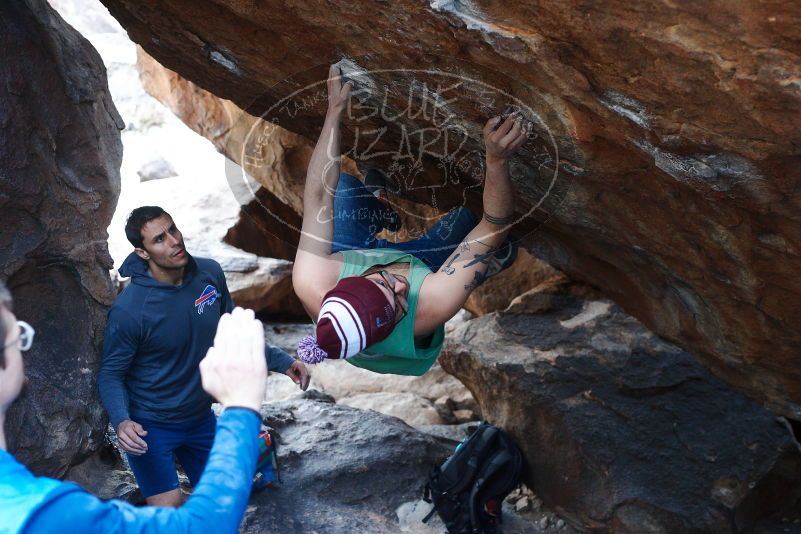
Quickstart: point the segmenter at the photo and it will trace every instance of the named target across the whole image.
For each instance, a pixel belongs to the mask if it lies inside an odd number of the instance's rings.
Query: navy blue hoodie
[[[109,312],[104,341],[103,359],[98,381],[101,399],[115,429],[122,420],[168,422],[184,422],[201,418],[208,413],[212,399],[202,388],[198,364],[212,345],[220,317],[234,308],[221,266],[212,259],[189,257],[182,284],[176,286],[159,282],[149,275],[146,262],[131,252],[119,270],[121,276],[132,277],[131,283],[116,300]],[[267,346],[266,353],[269,369],[284,373],[294,361],[292,357],[276,347]]]

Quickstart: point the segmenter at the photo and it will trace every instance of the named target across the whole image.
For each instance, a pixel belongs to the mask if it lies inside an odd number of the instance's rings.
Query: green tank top
[[[425,277],[432,272],[423,262],[412,255],[401,251],[390,249],[371,249],[363,250],[341,251],[344,259],[338,281],[345,277],[361,275],[375,265],[387,265],[395,263],[409,263],[408,279],[409,283],[408,302],[408,313],[394,328],[388,337],[346,360],[355,366],[379,373],[421,376],[432,366],[441,351],[444,340],[444,325],[440,326],[422,343],[414,338],[414,322],[420,289]]]

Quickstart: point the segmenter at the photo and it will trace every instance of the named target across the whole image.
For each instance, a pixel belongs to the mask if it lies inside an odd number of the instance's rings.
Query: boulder
[[[277,431],[278,457],[281,467],[282,486],[274,490],[269,489],[252,497],[241,530],[245,532],[395,532],[399,530],[396,511],[403,503],[420,499],[429,468],[449,455],[450,445],[433,437],[416,431],[396,418],[322,401],[299,399],[265,404],[262,409],[263,421]]]
[[[101,446],[107,420],[98,400],[96,380],[106,313],[114,295],[108,272],[112,265],[106,242],[106,233],[119,193],[122,150],[119,130],[124,126],[110,98],[103,65],[96,51],[43,0],[0,2],[0,123],[3,132],[0,153],[0,273],[14,295],[16,317],[32,324],[38,333],[31,350],[24,355],[28,387],[8,413],[5,425],[9,451],[37,474],[57,477]]]
[[[284,260],[258,257],[252,257],[255,268],[246,270],[236,270],[229,268],[223,263],[226,279],[231,296],[237,306],[255,310],[264,315],[277,317],[283,320],[294,318],[303,318],[306,314],[293,290],[291,277],[292,263]]]
[[[564,294],[555,296],[550,310],[538,315],[495,313],[466,322],[453,332],[439,360],[444,369],[458,377],[473,392],[486,419],[510,432],[524,453],[527,465],[524,480],[548,505],[562,510],[577,526],[607,532],[739,532],[749,529],[762,517],[795,505],[801,486],[801,453],[790,431],[770,413],[712,376],[690,354],[648,332],[639,322],[608,301],[588,300]]]
[[[85,461],[73,467],[65,474],[64,479],[77,483],[88,492],[104,500],[113,499],[120,499],[133,504],[143,504],[145,500],[137,484],[129,465],[122,454],[110,440],[94,454]],[[114,431],[110,429],[110,435]]]
[[[381,163],[404,177],[404,196],[444,210],[463,203],[479,210],[481,126],[489,116],[521,107],[536,131],[511,168],[518,193],[516,230],[529,250],[572,277],[595,285],[657,333],[693,352],[713,373],[775,411],[801,421],[801,314],[799,310],[801,247],[798,200],[801,105],[798,90],[799,6],[794,2],[765,6],[758,1],[668,2],[473,2],[448,0],[340,3],[314,0],[290,10],[280,1],[198,0],[164,0],[155,9],[135,0],[102,0],[135,41],[163,65],[210,92],[312,141],[319,134],[325,106],[324,82],[328,64],[338,62],[358,87],[342,146],[359,160]],[[254,134],[244,156],[258,156],[259,136]],[[292,191],[294,182],[273,186]]]
[[[175,170],[170,163],[170,162],[163,158],[159,158],[146,162],[137,172],[142,182],[169,178],[177,175]]]
[[[441,425],[447,423],[431,401],[412,393],[394,392],[379,392],[354,395],[340,400],[340,404],[364,410],[371,410],[401,419],[410,426],[429,425]]]

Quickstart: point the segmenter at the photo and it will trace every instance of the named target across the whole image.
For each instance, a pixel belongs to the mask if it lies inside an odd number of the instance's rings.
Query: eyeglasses
[[[396,324],[404,318],[408,312],[408,303],[403,299],[399,298],[398,294],[394,290],[395,284],[398,278],[386,271],[381,270],[371,274],[379,274],[383,281],[382,285],[392,292],[395,304],[396,316],[395,324]],[[401,310],[402,314],[397,318],[397,310]],[[382,282],[376,281],[376,282],[380,283]]]
[[[35,333],[34,328],[26,322],[21,320],[16,322],[20,328],[20,334],[17,339],[5,345],[3,349],[10,347],[15,343],[19,343],[19,350],[26,351],[30,349],[32,345]]]

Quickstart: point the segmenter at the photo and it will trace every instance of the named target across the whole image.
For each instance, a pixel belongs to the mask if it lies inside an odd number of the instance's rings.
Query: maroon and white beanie
[[[297,353],[301,360],[307,363],[316,364],[327,358],[338,359],[345,359],[386,338],[394,327],[394,310],[386,296],[375,283],[361,276],[352,276],[341,279],[324,297],[317,321],[316,336],[307,336],[298,344]]]

